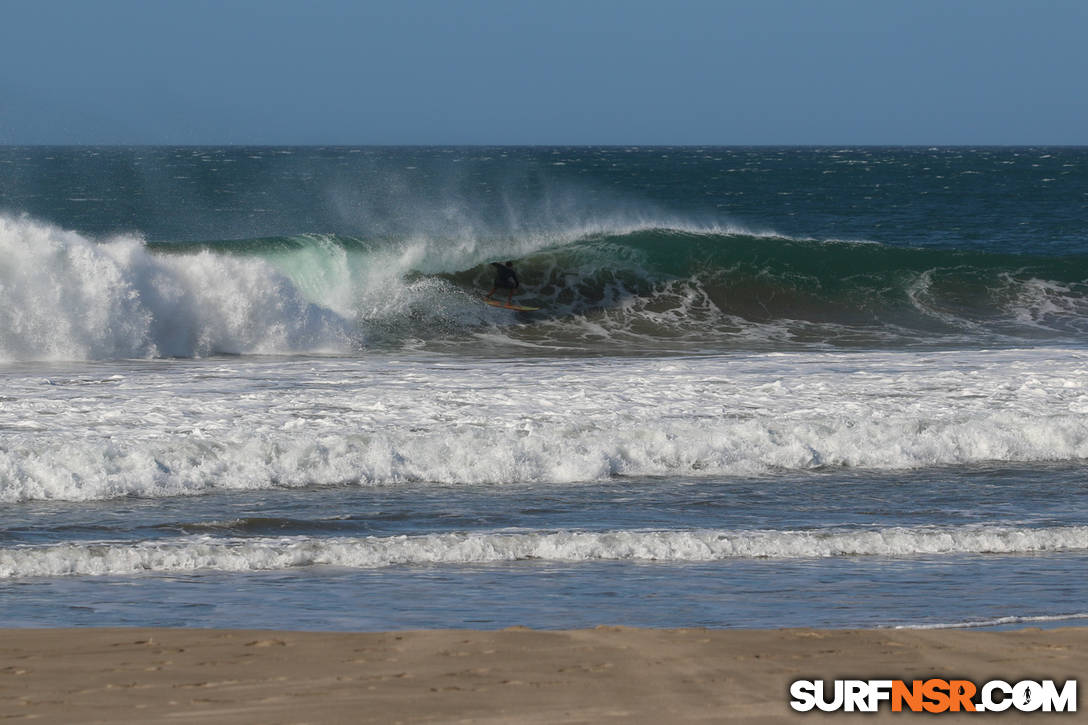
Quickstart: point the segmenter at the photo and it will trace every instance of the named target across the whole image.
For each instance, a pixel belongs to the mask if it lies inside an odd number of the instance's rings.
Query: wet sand
[[[1088,672],[1088,628],[1002,631],[896,630],[658,630],[606,627],[591,630],[539,631],[518,628],[499,631],[444,630],[377,633],[337,633],[133,628],[0,630],[0,719],[31,719],[37,723],[597,723],[768,723],[810,720],[917,721],[911,714],[800,714],[789,709],[789,683],[798,678],[923,679],[935,676],[973,680],[1070,679]],[[1075,722],[1085,719],[1084,708],[1075,715],[1006,713],[1006,723],[1022,718]],[[947,715],[940,722],[979,722],[979,714]]]

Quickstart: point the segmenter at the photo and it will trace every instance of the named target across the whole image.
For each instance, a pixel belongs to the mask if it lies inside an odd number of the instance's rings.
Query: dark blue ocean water
[[[1088,150],[1075,148],[8,148],[0,156],[0,626],[258,626],[324,629],[538,626],[1003,626],[1074,621],[1087,616],[1082,575],[1088,544],[1088,246]],[[513,260],[524,284],[516,299],[542,310],[525,315],[482,305],[495,261]]]

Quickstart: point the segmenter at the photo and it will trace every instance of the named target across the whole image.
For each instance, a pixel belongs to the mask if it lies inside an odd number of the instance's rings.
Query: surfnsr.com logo
[[[894,712],[1001,712],[1011,709],[1023,712],[1077,712],[1077,680],[1067,680],[1060,688],[1053,680],[1008,682],[1001,680],[991,680],[980,686],[968,680],[931,678],[927,680],[835,680],[831,684],[821,680],[796,680],[790,686],[790,705],[794,711],[806,712],[816,709],[826,712],[877,712],[885,703]]]

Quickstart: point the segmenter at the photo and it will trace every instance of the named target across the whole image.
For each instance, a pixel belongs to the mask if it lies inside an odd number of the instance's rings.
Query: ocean
[[[2,147],[0,165],[0,627],[143,626],[368,630],[530,627],[996,627],[1083,624],[1088,613],[1088,148],[486,147]],[[524,284],[513,300],[542,310],[524,314],[482,305],[496,263],[510,260]]]

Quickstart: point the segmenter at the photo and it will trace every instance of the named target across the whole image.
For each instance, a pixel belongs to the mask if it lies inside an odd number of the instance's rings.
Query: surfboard
[[[536,311],[541,309],[540,307],[526,306],[510,304],[497,300],[489,299],[482,300],[487,304],[497,308],[508,309],[516,311]]]

